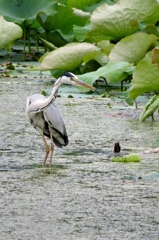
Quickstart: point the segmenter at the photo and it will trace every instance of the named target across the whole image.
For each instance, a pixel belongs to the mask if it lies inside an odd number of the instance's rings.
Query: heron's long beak
[[[76,85],[81,86],[88,88],[92,90],[94,90],[96,89],[92,86],[84,82],[83,81],[76,78],[74,78],[74,80],[76,84]]]

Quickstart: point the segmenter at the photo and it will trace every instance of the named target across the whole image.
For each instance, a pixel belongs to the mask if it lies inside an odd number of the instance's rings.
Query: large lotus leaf
[[[89,42],[93,42],[98,43],[100,41],[107,40],[111,39],[111,38],[105,35],[97,33],[97,34],[92,32],[92,30],[90,33],[91,28],[90,23],[90,19],[88,19],[86,24],[84,25],[86,26],[80,26],[74,25],[73,29],[74,33],[75,36],[78,41],[81,42],[85,40],[87,40]]]
[[[92,12],[93,12],[95,8],[96,8],[100,5],[105,2],[107,2],[107,3],[112,5],[114,3],[110,0],[83,0],[85,1],[81,0],[68,0],[67,3],[69,6],[77,9],[81,9],[85,11]]]
[[[104,78],[109,82],[115,83],[120,82],[125,79],[128,75],[127,70],[132,67],[132,64],[131,64],[127,62],[109,62],[108,64],[102,67],[101,67],[96,71],[88,73],[78,76],[79,78],[80,79],[92,85],[95,81],[96,80],[100,78]]]
[[[39,13],[37,17],[37,19],[42,27],[48,32],[55,30],[60,29],[67,33],[73,28],[73,24],[78,25],[84,25],[85,23],[82,10],[80,13],[76,11],[75,11],[71,8],[69,6],[59,5],[58,8],[58,12],[54,15],[47,16],[45,13]],[[90,14],[85,14],[85,19],[89,18]]]
[[[51,52],[50,53],[43,61],[41,65],[41,70],[49,70],[53,69],[58,70],[73,70],[80,66],[83,61],[83,57],[88,53],[94,51],[95,51],[96,47],[92,44],[84,42],[85,43],[71,43],[66,45]]]
[[[145,55],[147,51],[155,47],[158,38],[152,34],[149,35],[149,34],[143,32],[139,32],[137,33],[126,37],[120,40],[114,47],[111,52],[109,56],[109,59],[112,61],[125,61],[133,63],[136,65]]]
[[[115,45],[109,42],[111,41],[105,40],[101,40],[103,41],[99,41],[97,44],[107,56],[109,55],[111,51],[114,46]]]
[[[74,25],[73,27],[73,31],[76,39],[80,42],[84,41],[85,38],[87,34],[90,30],[90,24],[89,19],[86,24],[84,25],[86,26],[80,26]]]
[[[158,13],[159,9],[159,5],[156,0],[144,0],[144,2],[143,2],[136,0],[132,0],[128,3],[128,1],[126,0],[120,0],[118,1],[122,4],[120,5],[125,8],[126,7],[125,4],[127,4],[129,5],[129,8],[131,12],[131,17],[135,12],[133,11],[136,11],[138,21],[140,22],[153,23],[155,24],[159,19],[159,15]]]
[[[159,70],[158,65],[157,63],[153,64],[152,63],[152,56],[154,51],[151,51],[146,54],[145,58],[138,63],[134,71],[133,76],[132,84],[132,88],[130,91],[130,97],[133,101],[134,100],[140,95],[146,92],[157,91],[159,91]]]
[[[155,1],[157,0],[143,0],[145,1],[133,0],[130,1],[126,0],[118,0],[115,5],[110,6],[106,4],[103,4],[96,9],[93,13],[91,19],[91,27],[94,35],[94,32],[105,34],[105,35],[110,36],[114,39],[119,39],[132,34],[138,30],[138,26],[131,26],[131,22],[135,19],[136,19],[140,22],[155,23],[159,20],[159,4]]]
[[[47,40],[44,38],[46,38],[46,34],[45,32],[41,34],[40,33],[40,37],[51,43],[57,47],[61,47],[65,45],[66,43],[67,45],[67,41],[63,38],[62,38],[61,34],[57,31],[52,31],[54,32],[49,32],[47,35]],[[52,48],[51,51],[55,49],[56,48]],[[39,38],[39,35],[38,36]]]
[[[59,29],[56,31],[60,34],[61,38],[63,38],[65,40],[66,44],[69,43],[74,42],[74,34],[73,29],[69,31],[71,32],[66,31],[65,33],[64,29],[65,28],[61,29],[63,30]]]
[[[90,62],[88,61],[94,60],[100,64],[102,66],[107,64],[108,62],[108,57],[101,51],[96,51],[89,53],[84,56],[83,61],[85,63]]]
[[[5,21],[3,17],[1,15],[0,18],[0,48],[7,48],[8,51],[10,47],[12,42],[17,39],[22,37],[22,33],[23,33],[21,28],[17,25],[13,23]]]
[[[83,9],[87,6],[89,6],[93,4],[96,4],[100,1],[98,0],[83,0],[85,1],[81,0],[76,1],[78,0],[68,0],[67,2],[69,6],[74,7],[72,8]]]
[[[99,41],[106,40],[112,40],[112,37],[108,36],[107,36],[103,33],[99,32],[92,31],[88,32],[85,38],[87,41],[92,42],[98,43]]]
[[[77,9],[73,8],[73,11],[75,16],[83,18],[84,20],[88,20],[86,19],[90,18],[91,14],[89,12],[85,12],[79,9]]]
[[[91,12],[94,11],[94,10],[97,6],[102,4],[103,2],[107,2],[109,4],[113,4],[111,0],[83,0],[85,1],[81,0],[68,0],[67,3],[69,6],[75,8],[80,9]]]
[[[2,15],[6,20],[18,23],[18,24],[22,24],[25,20],[25,28],[27,24],[28,25],[29,25],[35,21],[36,17],[36,15],[40,12],[44,12],[48,15],[54,14],[57,12],[58,0],[33,0],[11,0],[13,1],[7,0],[0,0],[0,15]]]

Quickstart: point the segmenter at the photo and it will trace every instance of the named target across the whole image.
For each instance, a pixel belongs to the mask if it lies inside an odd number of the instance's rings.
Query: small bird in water
[[[114,153],[119,153],[121,149],[121,147],[119,143],[120,142],[116,142],[114,145]]]
[[[69,84],[77,86],[83,86],[90,89],[94,90],[94,87],[80,80],[72,73],[68,72],[68,73],[63,74],[55,83],[52,91],[50,96],[48,97],[43,96],[45,95],[40,94],[36,94],[31,96],[27,98],[27,101],[26,110],[30,124],[39,132],[41,136],[45,146],[46,152],[43,164],[44,167],[49,154],[50,152],[50,168],[52,164],[52,160],[54,149],[54,144],[58,147],[60,147],[67,146],[69,141],[68,142],[68,137],[63,119],[62,119],[61,115],[56,107],[53,102],[54,102],[57,96],[59,87],[63,84]],[[51,146],[50,149],[46,141],[45,136],[51,139]]]

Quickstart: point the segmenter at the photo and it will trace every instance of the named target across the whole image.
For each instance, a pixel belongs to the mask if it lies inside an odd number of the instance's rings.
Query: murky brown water
[[[57,98],[56,103],[65,120],[70,142],[67,148],[55,149],[54,164],[54,173],[49,175],[47,170],[40,167],[43,161],[44,149],[40,135],[28,124],[25,114],[26,97],[46,88],[43,84],[38,85],[25,83],[25,80],[13,80],[0,78],[0,100],[1,106],[0,117],[1,121],[0,130],[0,180],[1,184],[0,191],[0,240],[53,240],[106,240],[122,240],[137,239],[144,240],[159,240],[159,153],[143,155],[140,163],[114,163],[110,160],[113,153],[113,146],[116,141],[120,141],[123,153],[142,152],[146,149],[156,146],[156,140],[159,135],[159,120],[153,123],[149,120],[140,124],[138,120],[141,109],[137,110],[122,107],[127,105],[120,100],[116,102],[109,99],[92,100],[88,99],[67,99]],[[108,108],[110,103],[113,108]]]

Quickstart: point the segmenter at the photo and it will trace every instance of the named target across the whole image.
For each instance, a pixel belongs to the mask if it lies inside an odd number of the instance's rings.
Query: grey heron
[[[68,72],[64,74],[59,78],[58,78],[53,87],[53,89],[50,96],[48,97],[43,96],[45,95],[39,94],[35,94],[27,98],[26,110],[30,124],[39,132],[42,137],[43,142],[46,150],[43,166],[45,166],[49,154],[50,152],[50,166],[51,168],[54,149],[54,144],[58,147],[60,147],[67,146],[69,141],[68,140],[68,136],[67,134],[65,125],[60,113],[56,107],[53,102],[55,101],[58,91],[59,87],[63,84],[69,84],[77,86],[83,86],[90,89],[94,90],[95,89],[91,86],[80,80],[73,74],[69,72]],[[47,137],[51,139],[51,146],[49,149],[49,146],[46,141],[45,137]]]

